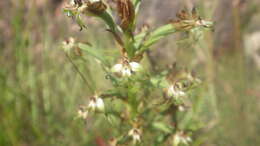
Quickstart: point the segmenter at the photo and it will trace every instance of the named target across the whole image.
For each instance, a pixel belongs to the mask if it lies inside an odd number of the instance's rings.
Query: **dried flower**
[[[105,11],[107,7],[102,0],[88,0],[79,7],[78,8],[79,12],[89,15],[90,14],[99,15]]]
[[[134,143],[140,142],[141,140],[141,133],[142,133],[140,129],[135,128],[131,129],[128,133],[128,135],[132,137]]]
[[[120,75],[122,75],[124,77],[128,77],[132,75],[132,74],[141,70],[142,68],[140,64],[136,62],[129,62],[128,60],[124,60],[123,63],[121,63],[117,64],[112,67],[112,72],[120,73]]]
[[[212,22],[210,21],[202,20],[201,17],[198,16],[196,11],[197,10],[193,9],[192,14],[191,16],[187,11],[183,10],[177,14],[177,16],[178,20],[175,20],[171,22],[177,30],[189,30],[197,26],[207,27],[211,27],[212,26]]]
[[[104,103],[102,98],[101,98],[96,95],[95,96],[91,98],[89,103],[88,108],[89,110],[95,112],[95,111],[102,112],[103,112],[105,107],[104,108]]]
[[[120,18],[120,26],[124,31],[128,29],[133,23],[135,18],[135,10],[133,5],[131,1],[132,0],[118,0],[117,2],[117,6],[118,14]]]
[[[176,133],[173,137],[173,146],[178,146],[180,144],[188,145],[188,143],[192,141],[192,139],[182,131],[180,131],[176,132]]]

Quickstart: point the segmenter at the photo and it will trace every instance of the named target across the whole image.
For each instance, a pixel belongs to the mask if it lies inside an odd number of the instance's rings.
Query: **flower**
[[[81,56],[82,56],[82,52],[80,48],[79,48],[77,43],[75,39],[73,37],[69,37],[69,38],[62,42],[62,48],[66,53],[72,57]]]
[[[180,86],[178,86],[180,85],[176,83],[174,84],[169,86],[168,90],[167,88],[167,93],[168,97],[175,97],[173,98],[178,99],[180,97],[182,97],[186,95],[184,91],[182,91]]]
[[[79,107],[81,108],[78,110],[78,117],[83,119],[87,119],[88,113],[88,112],[86,109],[85,111],[83,107]]]
[[[179,111],[182,112],[186,110],[186,107],[183,105],[179,105],[178,108]]]
[[[131,129],[128,133],[128,135],[132,137],[134,143],[140,142],[141,140],[141,130],[136,128]]]
[[[69,37],[69,38],[62,42],[62,46],[65,51],[66,52],[70,52],[70,50],[72,50],[75,46],[75,39],[73,37]]]
[[[178,146],[180,144],[189,145],[187,144],[193,140],[187,135],[183,133],[185,132],[181,131],[177,131],[179,132],[176,132],[176,134],[174,134],[173,139],[173,146]]]
[[[124,60],[123,63],[121,63],[117,64],[112,67],[112,72],[119,73],[124,77],[129,77],[134,73],[140,71],[142,68],[140,64],[136,62],[129,62],[128,60]]]
[[[96,96],[92,97],[89,103],[88,108],[89,110],[95,112],[96,111],[103,112],[105,107],[104,108],[104,104],[103,99],[95,95]]]

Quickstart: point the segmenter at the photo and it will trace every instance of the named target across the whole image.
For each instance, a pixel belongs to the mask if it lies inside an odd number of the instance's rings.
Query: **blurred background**
[[[84,145],[89,146],[105,146],[104,142],[108,138],[107,134],[112,130],[102,123],[100,128],[92,128],[102,122],[102,119],[93,123],[89,120],[87,126],[75,119],[79,105],[85,103],[91,93],[66,57],[61,49],[61,42],[71,36],[82,42],[87,41],[91,42],[94,46],[108,54],[116,50],[113,42],[101,23],[93,19],[87,19],[88,29],[79,32],[79,27],[62,13],[62,7],[67,0],[0,0],[0,146],[57,146],[61,145],[76,146]],[[201,106],[199,116],[205,123],[205,128],[196,133],[197,140],[193,145],[214,146],[255,146],[260,145],[260,35],[260,0],[143,0],[142,9],[138,25],[149,24],[151,28],[162,25],[175,18],[176,13],[183,9],[191,9],[196,6],[201,16],[207,20],[213,20],[216,24],[213,32],[208,30],[202,35],[196,36],[179,33],[164,40],[151,51],[147,55],[155,71],[160,71],[168,65],[175,62],[195,71],[203,82],[200,92]],[[93,87],[98,91],[108,88],[104,74],[90,55],[85,62],[76,61]]]

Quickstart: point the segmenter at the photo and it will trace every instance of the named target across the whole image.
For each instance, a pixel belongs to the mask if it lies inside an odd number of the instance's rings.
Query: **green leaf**
[[[90,55],[102,62],[103,64],[108,65],[108,61],[106,60],[104,55],[103,54],[103,53],[96,49],[94,49],[90,46],[85,44],[79,43],[78,45],[80,49],[81,49],[86,52]]]
[[[162,26],[158,28],[152,32],[150,34],[146,41],[144,43],[141,49],[141,51],[145,51],[146,50],[152,45],[156,43],[161,39],[173,33],[177,32],[177,31],[173,25],[172,24],[168,24],[163,26]]]
[[[172,133],[173,129],[173,128],[166,124],[162,122],[154,122],[152,125],[154,128],[162,131],[166,133]]]
[[[158,135],[155,140],[155,142],[153,146],[159,146],[163,144],[161,143],[164,143],[170,135],[171,134],[165,134],[167,135],[162,134],[160,135]]]
[[[116,26],[112,16],[109,12],[105,12],[100,15],[99,16],[104,22],[105,20],[105,22],[112,31],[115,32],[116,28]]]
[[[82,20],[80,16],[80,14],[76,14],[76,21],[80,28],[81,31],[83,28],[87,28],[83,21]]]
[[[145,40],[145,37],[150,33],[147,31],[143,32],[142,32],[135,36],[134,39],[135,43],[134,41],[134,45],[136,49],[140,49],[141,46],[143,41]]]
[[[141,0],[133,0],[133,2],[135,9],[135,13],[137,14],[139,10],[141,4]]]

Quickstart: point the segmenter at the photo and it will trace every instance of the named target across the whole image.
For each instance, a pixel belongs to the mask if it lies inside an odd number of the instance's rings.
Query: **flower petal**
[[[137,72],[141,70],[142,68],[140,64],[136,62],[131,62],[129,63],[132,70],[132,71]]]
[[[122,76],[127,77],[131,76],[131,70],[128,68],[123,68],[121,72],[122,74]]]
[[[96,103],[96,107],[99,111],[103,112],[101,111],[104,111],[104,104],[103,99],[99,98],[97,98]]]
[[[96,106],[96,102],[94,100],[90,100],[89,104],[88,105],[89,110],[91,111],[95,111]]]
[[[123,65],[121,64],[117,64],[113,66],[111,70],[113,72],[121,72],[123,68]]]

